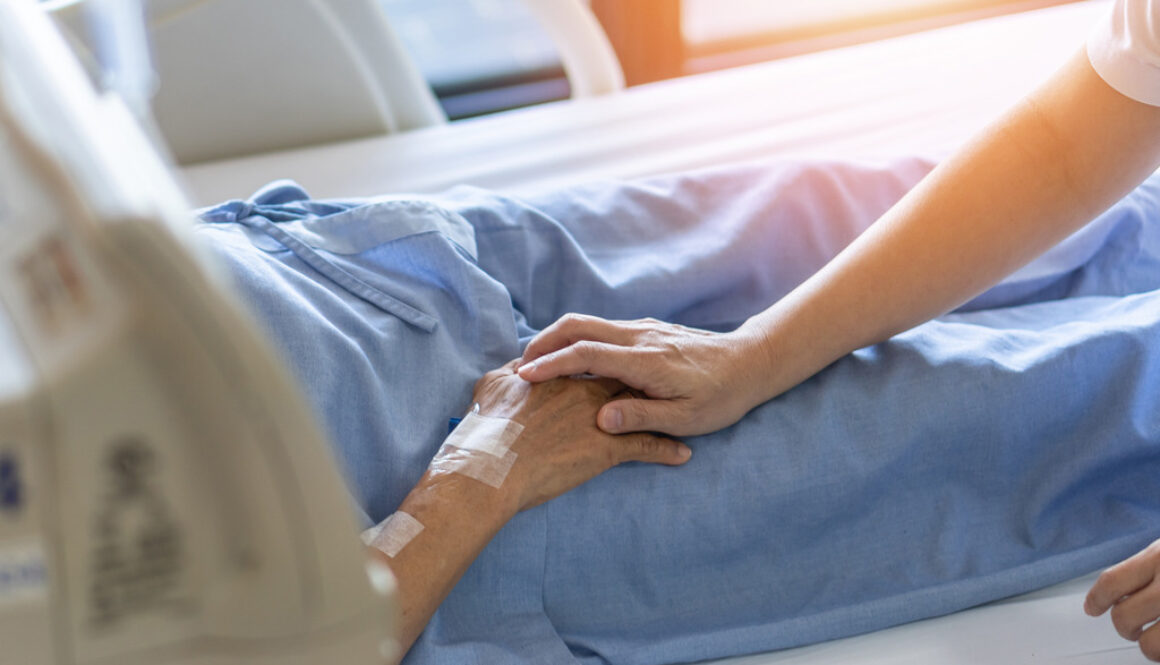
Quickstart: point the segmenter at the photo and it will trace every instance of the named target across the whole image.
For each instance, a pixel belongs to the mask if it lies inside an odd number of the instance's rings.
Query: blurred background
[[[1075,0],[588,0],[618,54],[629,86],[875,40],[996,15],[1025,11]],[[382,0],[386,11],[452,120],[567,98],[570,90],[552,42],[518,0]]]

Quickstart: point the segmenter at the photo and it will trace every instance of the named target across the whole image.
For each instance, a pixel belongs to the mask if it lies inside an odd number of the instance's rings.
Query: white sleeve
[[[1105,16],[1087,42],[1087,53],[1092,66],[1105,82],[1124,95],[1149,105],[1160,106],[1160,0],[1116,0],[1110,13]]]

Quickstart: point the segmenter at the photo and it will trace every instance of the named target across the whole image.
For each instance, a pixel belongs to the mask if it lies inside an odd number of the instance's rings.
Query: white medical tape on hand
[[[521,424],[511,420],[480,415],[475,410],[466,416],[444,442],[430,465],[430,470],[459,473],[496,488],[500,487],[518,456],[510,449],[524,429]]]
[[[424,529],[423,524],[410,514],[402,511],[397,511],[377,525],[363,532],[361,538],[365,545],[378,549],[392,559]]]
[[[445,440],[444,445],[450,445],[463,450],[476,450],[498,457],[503,457],[509,450],[511,446],[523,431],[523,425],[508,419],[483,416],[474,411],[467,414],[457,427]]]
[[[475,479],[497,489],[501,487],[517,457],[516,453],[509,451],[501,458],[481,451],[465,450],[444,444],[429,467],[432,471],[456,473]]]

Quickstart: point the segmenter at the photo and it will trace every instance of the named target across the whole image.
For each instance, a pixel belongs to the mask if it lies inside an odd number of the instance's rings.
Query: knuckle
[[[580,359],[587,361],[591,361],[597,356],[599,349],[596,343],[585,340],[575,343],[572,347],[573,351]]]
[[[616,446],[614,440],[611,445],[603,446],[601,454],[601,462],[605,468],[611,468],[619,464],[624,460],[625,452],[622,446]]]
[[[663,347],[667,336],[661,331],[654,329],[646,329],[638,335],[638,341],[643,345],[650,347]]]
[[[556,336],[556,324],[553,324],[545,329],[540,331],[528,344],[525,350],[525,355],[531,354],[541,355],[545,352],[551,350],[551,346]]]
[[[1132,625],[1130,617],[1126,616],[1126,612],[1123,610],[1123,606],[1115,606],[1110,613],[1112,623],[1118,634],[1125,639],[1132,640],[1135,627]]]
[[[592,317],[583,314],[572,312],[570,312],[565,314],[559,319],[558,324],[562,329],[568,329],[582,324]]]
[[[1139,647],[1142,653],[1151,661],[1160,661],[1160,632],[1151,629],[1143,634],[1139,641]]]
[[[657,456],[661,451],[662,444],[659,439],[655,436],[644,434],[636,436],[634,440],[637,449],[640,455],[647,458]]]
[[[1111,589],[1117,586],[1120,576],[1118,566],[1104,570],[1098,577],[1095,585],[1098,589],[1105,590]]]
[[[486,373],[476,381],[473,389],[476,394],[484,390],[491,384],[498,379],[499,373],[497,370],[493,370]]]
[[[630,428],[638,426],[645,420],[646,412],[643,403],[639,400],[632,399],[626,400],[622,408],[625,426]]]

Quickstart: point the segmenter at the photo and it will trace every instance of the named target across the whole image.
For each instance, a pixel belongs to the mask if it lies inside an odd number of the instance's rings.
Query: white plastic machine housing
[[[394,656],[394,581],[385,569],[368,570],[349,496],[309,406],[266,343],[193,243],[187,205],[159,156],[118,97],[97,94],[64,43],[32,0],[0,0],[0,662],[17,664],[213,665],[375,663]]]

